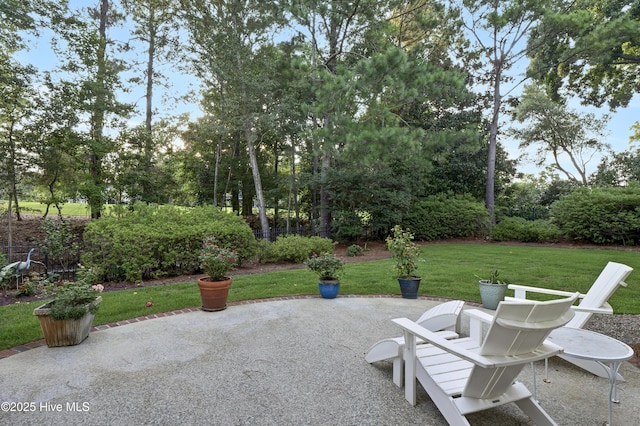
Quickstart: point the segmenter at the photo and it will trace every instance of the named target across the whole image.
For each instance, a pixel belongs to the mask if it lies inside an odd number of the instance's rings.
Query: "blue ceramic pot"
[[[331,299],[335,298],[338,294],[340,286],[340,282],[336,280],[332,280],[330,281],[319,281],[318,285],[320,294],[324,298]]]

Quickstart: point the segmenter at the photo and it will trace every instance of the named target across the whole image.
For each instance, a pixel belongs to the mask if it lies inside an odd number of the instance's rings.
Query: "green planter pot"
[[[507,287],[507,283],[493,284],[486,280],[480,280],[479,283],[480,294],[483,307],[487,309],[496,310],[499,302],[504,300]]]

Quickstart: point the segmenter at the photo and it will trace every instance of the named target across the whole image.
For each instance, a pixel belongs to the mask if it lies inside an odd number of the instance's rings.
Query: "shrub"
[[[92,221],[85,227],[84,239],[86,248],[81,261],[88,266],[101,266],[104,273],[103,279],[107,281],[125,280],[139,282],[144,278],[193,273],[200,270],[199,258],[203,239],[206,235],[214,234],[219,245],[237,250],[240,260],[250,258],[255,252],[256,242],[252,231],[242,218],[216,209],[203,207],[186,209],[170,206],[136,206],[135,210],[118,218],[103,218]]]
[[[637,244],[640,240],[640,186],[632,185],[628,187],[581,188],[565,196],[553,204],[551,210],[551,217],[564,234],[576,240],[586,241],[598,244]]]
[[[338,280],[344,275],[344,262],[339,257],[334,254],[328,253],[322,253],[318,254],[315,254],[304,262],[308,269],[317,274],[319,279],[324,281],[331,280]]]
[[[558,227],[546,220],[541,219],[533,221],[529,221],[520,217],[509,217],[504,219],[492,228],[490,236],[494,241],[511,241],[534,242],[542,242],[557,241],[561,235]]]
[[[398,278],[406,278],[413,277],[418,268],[418,262],[420,262],[420,249],[414,241],[414,235],[407,230],[403,230],[400,225],[396,225],[392,230],[393,235],[386,238],[386,247],[391,253],[396,263],[394,269]]]
[[[351,244],[353,245],[348,246],[346,252],[347,256],[351,257],[355,257],[363,254],[366,249],[366,244],[364,248],[356,244]]]
[[[363,228],[363,223],[360,216],[356,212],[352,211],[342,212],[344,211],[339,211],[332,214],[333,218],[331,225],[333,238],[342,243],[350,243],[356,241],[361,237]]]
[[[474,199],[470,196],[447,196],[443,194],[414,203],[411,207],[410,211],[403,221],[403,226],[410,228],[418,240],[430,240],[456,238],[463,238],[482,235],[487,232],[489,225],[489,215],[483,203]]]
[[[235,268],[238,260],[236,251],[227,248],[221,247],[213,234],[204,238],[202,250],[199,258],[202,268],[208,275],[212,281],[221,281],[225,279],[228,272]]]
[[[264,262],[270,261],[279,262],[292,262],[301,263],[306,259],[310,257],[315,253],[333,253],[334,243],[329,239],[316,236],[308,237],[304,237],[297,235],[288,235],[286,236],[279,236],[276,241],[267,245],[263,259],[260,260]]]

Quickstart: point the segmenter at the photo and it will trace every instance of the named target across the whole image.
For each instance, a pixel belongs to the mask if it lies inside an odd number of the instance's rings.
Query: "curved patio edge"
[[[144,321],[165,317],[169,317],[186,313],[200,311],[201,307],[190,307],[161,313],[157,313],[95,326],[91,327],[91,332],[100,331]],[[319,295],[294,295],[292,296],[282,296],[270,298],[245,300],[228,302],[228,307],[251,304],[290,300],[312,299],[321,298]],[[0,359],[4,358],[46,345],[44,338],[6,349],[0,351]],[[401,295],[392,295],[381,294],[377,295],[339,295],[338,298],[401,298]],[[418,300],[439,301],[443,302],[451,299],[426,296],[418,296]],[[465,302],[470,305],[481,305],[474,302]]]

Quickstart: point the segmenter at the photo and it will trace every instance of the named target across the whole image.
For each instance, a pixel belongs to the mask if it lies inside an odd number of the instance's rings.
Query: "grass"
[[[491,270],[499,269],[501,279],[514,283],[561,290],[586,292],[609,260],[624,263],[638,270],[640,266],[640,257],[637,250],[559,248],[478,244],[442,244],[426,244],[422,249],[424,262],[420,264],[419,272],[422,279],[419,295],[480,302],[477,277],[488,277]],[[200,305],[200,297],[196,282],[189,282],[104,293],[100,309],[94,321],[94,325],[103,324]],[[230,301],[268,298],[287,295],[318,294],[316,276],[308,270],[297,270],[235,276],[229,296]],[[399,287],[392,275],[392,259],[346,264],[346,276],[341,281],[341,294],[399,294]],[[41,339],[42,335],[37,319],[32,315],[33,309],[46,302],[40,301],[0,307],[0,350]],[[609,301],[616,313],[640,314],[640,271],[635,271],[627,281],[628,287],[619,289]],[[145,307],[148,301],[153,303],[153,307]]]

